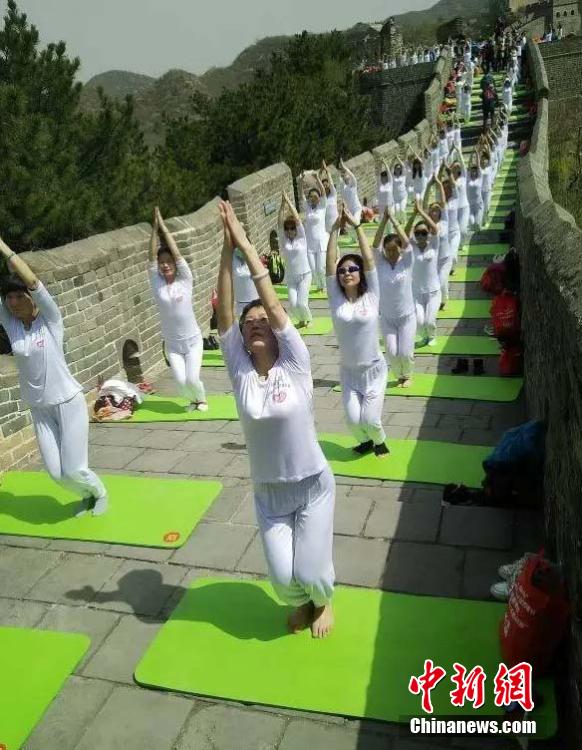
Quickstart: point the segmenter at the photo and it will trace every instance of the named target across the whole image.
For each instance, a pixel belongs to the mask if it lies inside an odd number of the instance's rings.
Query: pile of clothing
[[[126,420],[132,417],[136,407],[143,402],[144,396],[140,387],[122,380],[112,379],[104,382],[99,389],[93,410],[93,419],[99,422],[116,422]]]

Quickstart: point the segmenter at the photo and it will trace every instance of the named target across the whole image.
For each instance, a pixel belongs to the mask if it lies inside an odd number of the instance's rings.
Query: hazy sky
[[[293,34],[302,30],[317,31],[347,28],[359,21],[381,20],[393,14],[430,7],[436,0],[295,0],[155,0],[17,0],[19,7],[39,29],[43,42],[65,40],[70,56],[79,56],[82,62],[81,79],[86,80],[97,73],[112,69],[121,69],[158,76],[173,68],[181,68],[194,73],[202,73],[210,67],[228,65],[243,49],[264,36]],[[7,5],[6,0],[0,0],[0,7],[3,16]]]

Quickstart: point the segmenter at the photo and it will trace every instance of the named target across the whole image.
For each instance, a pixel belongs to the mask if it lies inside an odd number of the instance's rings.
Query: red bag
[[[514,340],[519,339],[520,333],[520,325],[519,302],[517,296],[508,290],[504,290],[494,298],[491,307],[491,311],[494,333],[498,339],[509,340]]]
[[[522,375],[523,371],[523,353],[520,345],[509,345],[503,348],[499,360],[499,375],[502,377],[516,377]]]
[[[506,268],[504,263],[494,263],[489,266],[484,273],[481,279],[480,285],[485,292],[493,294],[499,294],[504,289],[505,283],[505,276]]]
[[[512,588],[505,616],[500,625],[499,633],[501,650],[504,661],[509,668],[521,662],[531,663],[535,677],[541,676],[549,669],[555,652],[565,634],[569,613],[569,606],[564,587],[553,565],[540,553],[529,558],[522,569]]]

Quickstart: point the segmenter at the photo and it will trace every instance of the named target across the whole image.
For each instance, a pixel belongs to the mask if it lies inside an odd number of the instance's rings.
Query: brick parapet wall
[[[539,97],[537,118],[528,156],[520,161],[518,176],[519,192],[516,216],[516,245],[520,254],[521,274],[522,324],[524,340],[526,397],[529,417],[544,420],[547,426],[544,490],[547,545],[548,553],[560,563],[564,571],[574,612],[578,612],[582,603],[582,551],[579,544],[582,534],[582,508],[580,502],[580,489],[582,482],[582,268],[582,232],[571,215],[553,201],[548,182],[549,138],[551,127],[551,108],[547,96],[539,95],[546,90],[542,57],[536,58],[530,42],[531,75]],[[578,617],[573,617],[567,650],[568,691],[567,747],[578,748],[582,729],[582,630]]]

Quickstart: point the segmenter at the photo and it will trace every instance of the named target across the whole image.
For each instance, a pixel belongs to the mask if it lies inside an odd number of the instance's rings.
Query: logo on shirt
[[[278,403],[282,403],[286,400],[287,396],[286,392],[284,391],[277,391],[273,393],[272,398],[273,402]]]
[[[44,348],[45,344],[45,343],[44,339],[38,339],[36,342],[37,349],[38,348]]]

